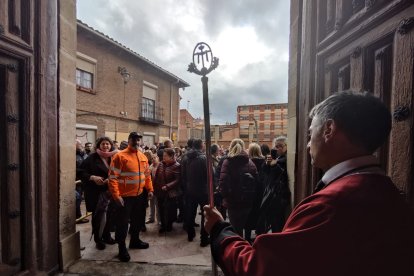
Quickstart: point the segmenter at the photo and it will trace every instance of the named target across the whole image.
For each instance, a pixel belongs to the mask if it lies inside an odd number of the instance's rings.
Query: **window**
[[[252,109],[256,110],[260,110],[260,106],[254,106],[254,108]]]
[[[144,80],[143,83],[143,94],[142,98],[141,115],[144,118],[155,119],[159,119],[155,117],[157,117],[155,104],[157,97],[157,92],[158,86]]]
[[[249,109],[249,107],[247,106],[241,106],[240,109],[242,111],[248,111]]]
[[[93,90],[93,74],[89,72],[84,71],[80,69],[76,69],[76,83],[79,87]]]
[[[249,116],[247,115],[240,115],[240,121],[247,120],[249,120]]]
[[[85,91],[90,92],[96,87],[96,70],[97,60],[84,54],[77,52],[76,67],[76,79],[77,89]]]
[[[150,118],[155,119],[155,101],[150,99],[144,98],[143,97],[142,106],[142,117],[146,118]]]
[[[271,120],[271,114],[264,114],[264,120]]]
[[[271,110],[271,105],[266,105],[265,108],[265,110]]]
[[[264,125],[264,129],[270,129],[270,123],[265,123]]]
[[[259,120],[260,120],[260,115],[254,115],[254,119]]]

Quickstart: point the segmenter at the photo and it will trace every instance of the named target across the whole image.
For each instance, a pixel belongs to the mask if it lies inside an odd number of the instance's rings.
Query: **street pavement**
[[[129,251],[131,258],[130,263],[122,263],[117,259],[118,249],[117,244],[113,245],[106,245],[106,250],[96,250],[94,241],[91,238],[91,223],[79,224],[75,225],[80,233],[81,247],[86,247],[81,252],[81,259],[74,264],[64,273],[57,274],[60,275],[161,275],[165,276],[170,275],[212,275],[211,262],[210,247],[200,247],[200,237],[199,233],[200,227],[196,227],[197,237],[191,242],[187,242],[187,235],[183,228],[183,223],[174,223],[172,232],[160,234],[158,232],[159,227],[157,222],[150,224],[146,224],[147,231],[140,234],[140,238],[144,241],[149,243],[150,247],[144,250],[135,249]],[[196,222],[200,223],[200,216],[197,214]],[[129,243],[129,234],[127,240],[127,247]],[[111,233],[113,238],[115,233]],[[220,271],[219,275],[223,275]]]

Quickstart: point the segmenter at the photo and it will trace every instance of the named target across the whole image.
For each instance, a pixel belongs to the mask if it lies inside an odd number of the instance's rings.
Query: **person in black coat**
[[[285,223],[287,206],[289,206],[291,194],[288,182],[286,158],[287,148],[287,137],[281,136],[274,139],[275,148],[271,150],[274,153],[267,157],[265,165],[263,166],[262,173],[262,179],[264,188],[263,199],[261,205],[259,218],[257,224],[256,233],[259,234],[267,233],[271,229],[273,233],[281,231]]]
[[[185,219],[186,230],[188,235],[188,241],[192,241],[195,236],[194,222],[197,212],[198,205],[202,211],[202,207],[208,203],[208,194],[207,173],[206,156],[202,151],[203,147],[203,143],[201,139],[195,139],[193,143],[193,150],[188,151],[182,161],[181,168],[182,186],[185,196],[185,202],[186,206]],[[209,238],[207,233],[204,228],[204,216],[202,213],[200,237],[201,239],[200,246],[204,247],[209,244]]]
[[[257,170],[255,164],[250,159],[244,148],[244,142],[240,139],[233,139],[231,143],[228,158],[223,161],[223,163],[220,174],[219,187],[220,192],[223,197],[223,205],[227,208],[229,219],[235,230],[240,236],[243,236],[243,231],[245,228],[248,216],[252,208],[256,196],[257,176]]]
[[[108,190],[108,176],[109,166],[112,156],[119,151],[113,149],[113,141],[108,137],[102,137],[97,139],[96,144],[96,152],[90,154],[87,159],[84,160],[80,168],[82,182],[86,184],[84,190],[86,207],[87,211],[92,212],[92,231],[97,249],[102,250],[105,248],[105,243],[109,244],[113,244],[116,242],[111,238],[110,231],[110,214],[113,208],[108,208],[110,204],[110,194]]]
[[[255,165],[258,172],[256,191],[256,197],[253,203],[252,209],[248,217],[245,228],[245,239],[250,242],[252,242],[251,237],[251,230],[256,229],[256,226],[259,215],[260,208],[263,197],[263,189],[264,191],[262,180],[262,168],[266,158],[262,155],[261,148],[257,143],[251,143],[249,146],[248,153],[249,157]]]

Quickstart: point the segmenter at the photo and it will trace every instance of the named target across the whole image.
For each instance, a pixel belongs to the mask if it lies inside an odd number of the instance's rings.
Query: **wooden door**
[[[0,54],[0,142],[0,165],[0,227],[1,234],[0,245],[0,274],[3,275],[13,274],[21,270],[22,252],[22,245],[21,241],[22,233],[22,223],[20,214],[23,210],[21,205],[21,177],[19,168],[20,160],[20,129],[19,119],[21,115],[19,96],[21,91],[19,84],[19,62],[15,59]]]
[[[310,122],[307,116],[310,108],[334,92],[344,90],[367,91],[376,95],[387,105],[393,115],[392,131],[388,142],[375,154],[380,158],[382,166],[414,207],[413,192],[413,166],[414,162],[413,145],[413,110],[414,42],[414,2],[401,0],[352,0],[328,0],[308,1],[303,1],[302,28],[301,77],[299,102],[304,101],[307,105],[299,105],[298,138],[298,153],[297,188],[296,199],[298,200],[311,193],[313,187],[321,176],[321,172],[310,167],[306,147],[306,133]]]
[[[47,0],[28,1],[24,0],[0,0],[0,201],[0,275],[13,275],[17,273],[35,274],[39,271],[49,272],[57,269],[58,263],[58,215],[57,192],[58,182],[56,165],[58,148],[57,135],[57,61],[57,1]]]

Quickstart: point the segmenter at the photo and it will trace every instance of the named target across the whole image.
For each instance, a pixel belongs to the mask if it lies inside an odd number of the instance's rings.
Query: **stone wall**
[[[300,53],[299,55],[301,36],[300,30],[301,26],[300,13],[301,6],[300,1],[291,0],[290,6],[290,20],[289,65],[288,98],[288,143],[287,166],[289,178],[289,184],[292,194],[292,201],[295,205],[299,202],[293,202],[295,191],[294,192],[295,182],[296,156],[296,149],[297,134],[296,125],[297,119],[297,98],[299,87],[299,77]]]
[[[59,222],[60,268],[64,270],[72,263],[76,260],[80,258],[80,243],[79,232],[76,232],[75,221],[75,163],[75,135],[76,113],[76,90],[75,79],[76,57],[76,0],[60,0],[59,5],[60,9],[59,14],[60,27],[59,32],[60,41],[59,58],[59,96],[60,100],[59,107],[59,195]]]

